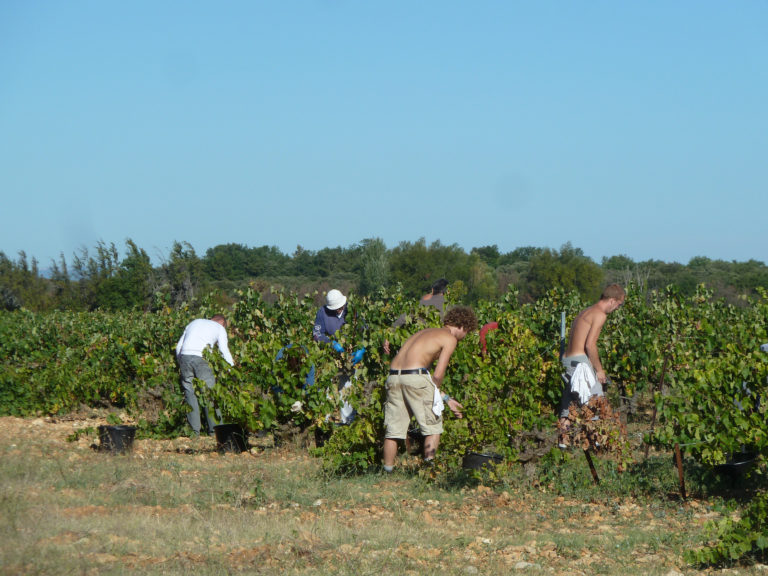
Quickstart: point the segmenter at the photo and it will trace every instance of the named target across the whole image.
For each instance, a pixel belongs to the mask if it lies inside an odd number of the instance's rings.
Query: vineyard
[[[383,385],[391,358],[382,351],[386,339],[394,350],[418,328],[440,325],[436,310],[418,304],[395,289],[367,297],[351,296],[347,321],[338,338],[344,353],[311,341],[311,328],[319,297],[275,291],[267,301],[255,290],[247,289],[224,311],[213,296],[202,299],[194,308],[162,309],[155,313],[57,312],[37,314],[24,310],[0,313],[0,415],[22,416],[63,415],[87,406],[103,408],[125,416],[138,426],[140,438],[173,438],[185,434],[185,412],[173,350],[179,336],[190,319],[223,312],[229,319],[230,348],[237,364],[231,369],[217,354],[210,354],[218,385],[205,400],[217,404],[227,421],[242,425],[255,436],[322,438],[313,453],[321,458],[325,472],[333,474],[363,474],[378,470],[383,426]],[[602,362],[612,379],[612,403],[631,419],[638,410],[637,397],[650,399],[646,411],[653,414],[642,439],[651,449],[670,452],[682,446],[686,457],[711,467],[725,463],[731,455],[748,449],[762,460],[768,452],[768,424],[765,399],[768,357],[759,347],[768,341],[768,292],[734,306],[716,299],[704,287],[686,298],[672,288],[646,294],[630,287],[623,307],[608,317],[600,341]],[[554,289],[534,303],[521,305],[514,290],[497,302],[480,302],[475,308],[481,326],[495,321],[498,327],[486,333],[483,347],[476,333],[463,340],[452,357],[444,385],[445,390],[465,406],[464,419],[447,418],[434,478],[446,480],[460,474],[465,453],[491,451],[510,463],[550,453],[562,383],[558,358],[561,314],[569,321],[588,304],[576,294]],[[693,562],[716,563],[767,550],[765,494],[759,491],[743,511],[751,526],[735,523],[725,528],[717,544],[690,554]],[[341,426],[338,415],[343,400],[356,409],[352,424]],[[609,450],[600,457],[613,460],[619,469],[632,464],[621,450]],[[503,479],[501,467],[476,479],[492,484]],[[363,361],[353,364],[353,353],[365,347]],[[406,323],[395,329],[391,323],[403,313]],[[342,398],[339,383],[352,383]],[[311,371],[314,384],[306,385]]]

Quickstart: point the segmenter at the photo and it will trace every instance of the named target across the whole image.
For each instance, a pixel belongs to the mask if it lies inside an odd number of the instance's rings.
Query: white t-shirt
[[[176,346],[176,355],[186,355],[203,356],[203,350],[208,346],[212,347],[216,344],[224,359],[232,366],[234,366],[234,361],[228,347],[228,337],[225,328],[217,322],[207,319],[196,319],[189,323]]]

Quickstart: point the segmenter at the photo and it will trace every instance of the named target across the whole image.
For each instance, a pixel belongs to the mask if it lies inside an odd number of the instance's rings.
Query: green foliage
[[[581,249],[575,248],[569,243],[565,243],[559,252],[548,250],[543,250],[531,258],[527,278],[529,289],[533,298],[540,298],[550,287],[557,286],[567,291],[576,290],[589,299],[594,300],[599,296],[600,287],[603,282],[603,273],[599,266],[586,256]]]
[[[134,412],[139,404],[139,390],[160,390],[177,380],[170,342],[175,342],[182,327],[169,312],[152,315],[134,313],[115,315],[101,312],[89,313],[69,313],[57,312],[45,315],[37,315],[24,311],[0,314],[0,354],[4,359],[0,372],[0,400],[5,414],[21,415],[66,413],[84,404],[91,406],[119,406]]]
[[[685,551],[684,556],[687,562],[698,565],[726,565],[745,560],[764,560],[768,554],[768,493],[762,492],[754,497],[741,514],[738,520],[729,517],[717,523],[712,522],[707,526],[717,541],[704,547]]]
[[[445,419],[446,435],[441,447],[442,453],[452,456],[457,464],[466,452],[473,451],[491,451],[512,459],[516,451],[513,441],[521,431],[547,427],[553,419],[553,399],[559,389],[559,379],[550,377],[554,356],[542,356],[533,333],[510,310],[498,309],[492,318],[482,318],[481,323],[493,321],[498,322],[498,329],[487,333],[487,354],[481,355],[477,334],[469,335],[455,351],[443,388],[464,406],[465,417],[457,420],[449,416]]]
[[[759,351],[759,345],[768,341],[765,294],[750,307],[738,308],[711,299],[709,292],[701,290],[685,302],[675,300],[675,306],[664,306],[666,330],[673,334],[666,349],[669,369],[668,389],[655,393],[660,425],[652,441],[668,446],[677,443],[688,445],[688,452],[711,464],[724,463],[727,454],[737,452],[744,446],[763,453],[768,445],[768,424],[765,416],[766,402],[756,403],[758,397],[766,398],[766,375],[768,371],[768,355]]]
[[[402,285],[391,289],[379,288],[362,297],[350,292],[348,323],[336,336],[344,352],[312,341],[311,330],[319,295],[272,290],[266,296],[254,286],[234,293],[232,299],[213,293],[176,309],[160,305],[155,312],[60,311],[36,314],[24,308],[0,313],[0,414],[9,415],[62,414],[86,406],[117,407],[140,422],[144,435],[173,435],[182,431],[184,412],[173,348],[185,326],[192,318],[224,311],[229,320],[230,348],[238,364],[231,369],[216,352],[208,355],[218,381],[214,390],[200,393],[222,410],[226,420],[243,424],[249,431],[292,429],[304,432],[319,431],[327,440],[317,452],[329,473],[362,473],[378,466],[383,420],[384,383],[390,361],[405,340],[420,329],[441,324],[436,309],[419,305]],[[743,446],[765,456],[768,449],[768,402],[756,403],[756,397],[767,398],[768,355],[758,350],[768,339],[768,293],[758,287],[756,297],[734,306],[700,286],[689,296],[675,286],[645,294],[640,286],[629,285],[625,305],[608,317],[599,344],[604,367],[628,393],[652,389],[659,415],[651,442],[669,451],[675,444],[684,445],[687,455],[709,465],[718,464]],[[465,452],[490,449],[513,461],[523,432],[553,428],[561,390],[558,356],[561,314],[565,312],[568,325],[587,303],[578,291],[552,287],[534,302],[521,304],[518,291],[511,289],[500,299],[481,300],[474,306],[481,325],[496,321],[499,327],[487,334],[487,353],[482,355],[477,334],[468,335],[455,350],[444,383],[445,390],[464,405],[465,419],[446,416],[437,474],[457,475]],[[696,562],[715,562],[765,548],[764,495],[738,521],[720,531],[721,549],[708,548],[696,553]],[[348,400],[357,412],[351,425],[339,426],[339,409]],[[95,273],[114,265],[114,252],[104,247],[104,263],[96,265]],[[455,281],[447,298],[454,304],[467,286]],[[179,252],[178,257],[194,270],[194,254]],[[352,354],[365,347],[363,361],[352,366]],[[133,255],[138,270],[145,261],[137,249]],[[314,385],[306,386],[307,376],[314,370]],[[348,380],[352,385],[342,392],[339,386]],[[404,321],[395,328],[392,322],[402,315]],[[149,400],[160,406],[150,413]]]
[[[400,284],[403,288],[404,292],[412,298],[418,298],[431,290],[432,283],[441,278],[445,278],[452,282],[461,280],[465,283],[469,281],[470,257],[457,245],[446,246],[437,241],[428,246],[424,238],[420,238],[417,242],[402,242],[390,252],[389,260],[391,272],[390,276],[393,283]]]
[[[81,248],[68,263],[63,253],[41,273],[36,260],[21,252],[15,262],[0,252],[0,308],[11,310],[23,307],[40,313],[52,310],[158,310],[167,305],[182,309],[213,288],[231,297],[255,281],[264,296],[272,285],[300,292],[323,291],[333,287],[370,296],[379,288],[394,289],[397,285],[413,300],[425,294],[437,278],[447,277],[457,300],[473,305],[484,300],[496,300],[514,286],[522,303],[533,303],[554,288],[577,292],[588,301],[596,299],[602,285],[616,281],[623,285],[635,284],[642,293],[663,292],[671,285],[683,296],[691,297],[702,283],[732,304],[741,305],[745,296],[753,297],[768,284],[768,266],[759,261],[728,262],[696,256],[687,265],[657,261],[635,262],[625,255],[606,257],[600,266],[568,242],[558,250],[527,246],[502,254],[496,245],[472,248],[469,253],[457,245],[444,245],[438,240],[428,245],[424,238],[388,249],[378,237],[345,247],[325,248],[315,251],[298,246],[293,254],[284,254],[275,246],[250,247],[232,243],[212,247],[200,258],[188,242],[174,242],[169,254],[160,256],[161,264],[153,268],[146,251],[127,238],[122,256],[115,244],[99,241],[93,249]]]
[[[158,300],[163,304],[178,308],[191,301],[205,285],[202,269],[202,262],[197,256],[192,246],[187,243],[174,242],[169,258],[162,264],[159,275],[162,279],[154,294],[156,301]],[[155,308],[161,307],[156,302]]]
[[[123,423],[122,419],[119,415],[114,412],[110,412],[107,416],[106,420],[107,424],[115,426],[120,425]]]
[[[0,250],[0,310],[12,311],[24,307],[39,310],[48,310],[52,308],[55,295],[51,292],[45,279],[40,276],[37,261],[33,258],[30,263],[25,252],[20,252],[17,260],[13,261]]]
[[[380,238],[364,240],[362,244],[361,267],[359,286],[360,293],[364,295],[369,295],[388,284],[389,270],[389,265],[387,251],[384,243]]]

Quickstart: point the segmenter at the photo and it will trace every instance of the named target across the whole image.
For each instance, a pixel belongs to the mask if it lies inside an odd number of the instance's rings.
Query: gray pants
[[[579,363],[586,363],[592,368],[590,360],[586,355],[577,355],[569,357],[565,357],[560,360],[564,369],[564,373],[562,374],[563,388],[560,406],[560,418],[567,418],[569,415],[569,408],[571,403],[575,402],[579,403],[579,395],[572,392],[570,384],[570,379]]]
[[[200,406],[196,397],[193,379],[196,378],[204,381],[208,389],[212,389],[215,384],[215,378],[212,370],[206,360],[200,356],[188,355],[180,355],[178,358],[179,362],[181,381],[185,402],[191,407],[191,411],[187,414],[187,420],[195,435],[199,435],[201,430]],[[215,425],[221,420],[221,414],[217,407],[215,411],[216,421],[210,416],[207,406],[203,406],[202,411],[207,423],[208,433],[213,434]]]

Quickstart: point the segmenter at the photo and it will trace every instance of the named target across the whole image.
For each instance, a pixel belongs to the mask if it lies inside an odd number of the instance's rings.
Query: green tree
[[[203,263],[197,256],[193,247],[188,242],[174,242],[168,260],[162,264],[161,268],[165,281],[162,291],[166,293],[172,305],[178,306],[193,299],[199,294],[199,290],[204,286],[203,269]]]
[[[148,308],[154,288],[154,273],[148,254],[130,239],[126,239],[127,252],[122,261],[114,243],[107,244],[102,241],[97,243],[95,256],[91,256],[86,248],[82,248],[79,255],[75,256],[73,266],[79,290],[78,298],[86,309],[123,310],[135,308]]]
[[[250,249],[250,260],[248,268],[249,275],[256,277],[275,277],[283,275],[288,272],[290,263],[290,257],[280,251],[276,246],[263,246]]]
[[[51,297],[48,281],[40,275],[37,260],[33,258],[30,263],[25,252],[20,250],[18,258],[15,262],[8,258],[4,253],[0,251],[0,309],[12,310],[24,307],[33,310],[45,310],[51,306]]]
[[[379,238],[363,240],[362,245],[361,268],[359,286],[359,292],[363,295],[370,295],[379,289],[387,285],[389,273],[389,267],[387,250],[383,241]]]
[[[646,266],[636,263],[626,255],[615,255],[610,257],[604,257],[602,261],[602,267],[605,277],[605,283],[617,283],[623,286],[627,286],[631,284],[637,287],[642,291],[647,290],[651,270]]]
[[[292,275],[303,277],[316,277],[320,274],[317,268],[317,262],[315,258],[315,253],[309,250],[304,249],[301,245],[298,245],[292,257],[291,270]]]
[[[527,280],[528,288],[535,299],[544,295],[550,288],[559,287],[567,291],[576,290],[587,299],[593,299],[598,298],[603,280],[603,273],[601,268],[589,258],[585,256],[581,249],[573,247],[570,243],[565,243],[559,252],[551,250],[544,250],[531,258]]]
[[[55,304],[56,308],[62,310],[80,310],[84,309],[81,299],[78,298],[78,292],[76,283],[72,281],[64,254],[60,253],[59,262],[51,261],[50,281],[53,288]]]
[[[416,243],[402,242],[390,252],[390,276],[391,282],[401,284],[405,293],[412,298],[418,297],[430,290],[433,282],[440,278],[445,278],[451,283],[457,280],[461,280],[468,284],[470,276],[470,263],[469,256],[456,244],[448,246],[441,244],[439,240],[427,246],[424,238],[420,238]]]
[[[496,244],[487,246],[471,248],[470,255],[477,255],[484,263],[493,268],[498,266],[501,255],[499,251],[498,246]]]
[[[203,260],[203,266],[205,273],[211,280],[218,281],[227,280],[232,281],[243,280],[247,276],[248,259],[248,248],[241,244],[229,243],[231,244],[219,245],[208,249]]]
[[[475,254],[470,257],[472,262],[470,267],[469,286],[469,302],[474,303],[480,300],[495,300],[498,295],[498,285],[495,270],[485,261]]]
[[[498,265],[513,264],[520,262],[530,262],[535,257],[546,251],[547,249],[530,246],[522,247],[517,248],[511,252],[501,255],[498,260]]]

